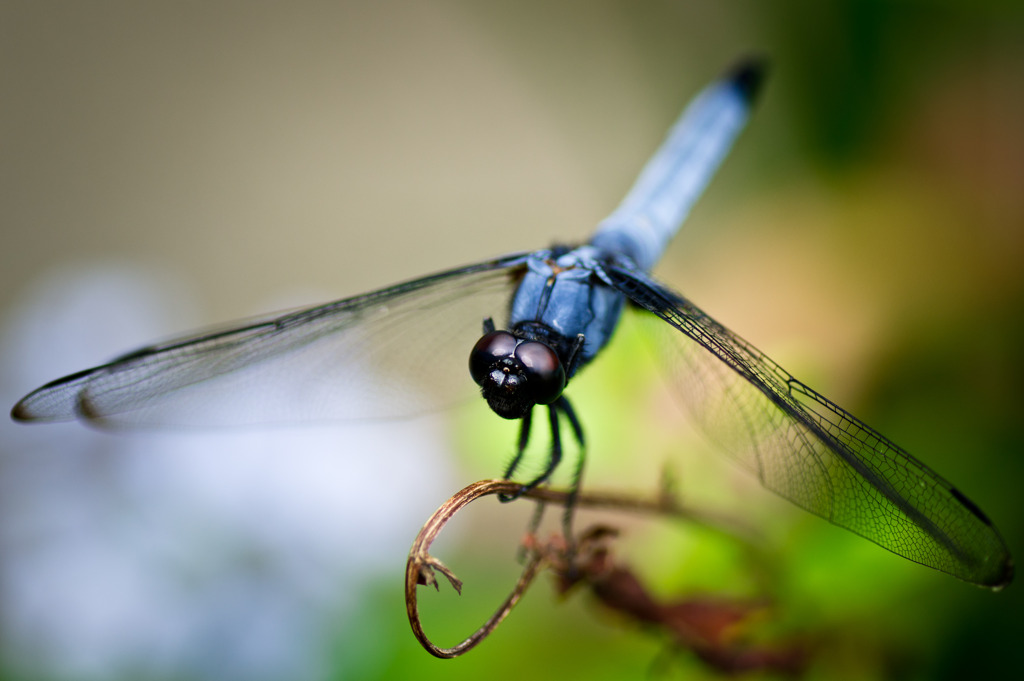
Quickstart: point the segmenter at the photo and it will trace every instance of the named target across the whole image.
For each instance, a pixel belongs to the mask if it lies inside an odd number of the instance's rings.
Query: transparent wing
[[[197,334],[137,350],[103,365],[59,379],[34,391],[17,404],[11,414],[19,420],[67,420],[78,418],[106,427],[169,425],[235,425],[359,419],[406,416],[433,410],[473,394],[475,387],[467,372],[468,354],[481,333],[485,316],[504,323],[513,291],[525,267],[525,254],[518,254],[410,281],[356,297],[242,323],[229,329]]]
[[[801,383],[769,358],[698,309],[692,303],[641,273],[623,268],[609,268],[608,274],[617,290],[682,333],[685,337],[659,324],[671,336],[664,344],[678,373],[672,380],[688,409],[703,429],[766,487],[811,512],[860,535],[901,556],[977,584],[998,588],[1012,580],[1012,561],[1003,540],[979,508],[935,472],[858,419]]]

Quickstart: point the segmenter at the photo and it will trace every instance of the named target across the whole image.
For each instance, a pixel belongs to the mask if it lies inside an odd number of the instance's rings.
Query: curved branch
[[[447,566],[429,554],[429,547],[451,519],[468,504],[483,496],[519,494],[542,503],[552,503],[564,506],[570,503],[570,491],[535,488],[523,492],[523,484],[505,480],[484,480],[469,485],[451,497],[424,524],[411,547],[406,568],[405,591],[407,613],[414,635],[427,651],[438,658],[452,658],[462,655],[485,639],[513,609],[545,563],[551,560],[551,553],[538,546],[529,547],[525,566],[515,586],[504,601],[487,621],[469,637],[451,648],[442,648],[435,645],[424,632],[418,610],[416,587],[422,585],[438,587],[435,570],[443,575],[460,594],[462,583]],[[602,508],[662,515],[697,523],[738,537],[749,533],[731,519],[685,508],[666,490],[653,500],[629,495],[606,493],[581,494],[572,501],[576,507]]]
[[[416,587],[421,584],[438,587],[433,570],[441,571],[456,590],[461,593],[461,583],[443,563],[428,554],[429,547],[449,520],[461,509],[479,497],[494,494],[511,494],[519,491],[523,485],[514,482],[498,480],[484,480],[470,485],[453,496],[430,517],[416,537],[407,561],[406,576],[406,598],[407,612],[414,635],[424,648],[433,655],[440,658],[453,658],[463,654],[485,639],[511,611],[539,572],[543,559],[539,552],[531,552],[519,579],[507,598],[489,619],[475,632],[460,643],[450,648],[440,648],[431,641],[422,628],[417,607]]]

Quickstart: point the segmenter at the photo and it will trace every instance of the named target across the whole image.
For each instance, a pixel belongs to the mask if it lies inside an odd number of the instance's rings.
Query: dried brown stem
[[[526,564],[515,586],[506,599],[485,623],[464,641],[450,648],[440,648],[431,641],[422,628],[417,605],[417,585],[438,586],[434,571],[439,571],[446,577],[456,591],[461,593],[462,582],[440,561],[429,555],[429,548],[444,527],[461,509],[480,497],[497,494],[510,495],[521,492],[522,484],[503,480],[485,480],[471,484],[453,496],[430,517],[416,537],[407,561],[406,576],[406,598],[407,612],[414,635],[428,652],[440,658],[453,658],[463,654],[485,639],[512,610],[552,553],[535,547],[527,552]],[[602,493],[580,494],[575,501],[576,507],[601,508],[662,515],[693,522],[735,535],[748,535],[745,530],[729,519],[684,508],[666,491],[662,491],[654,500],[620,494]],[[569,491],[535,488],[523,494],[524,498],[561,505],[569,503],[570,495]]]
[[[433,643],[423,630],[418,611],[416,593],[418,584],[436,585],[433,569],[441,571],[457,591],[461,591],[461,582],[439,561],[430,556],[428,552],[430,546],[447,523],[458,511],[476,499],[490,494],[512,494],[518,492],[522,485],[513,482],[497,480],[484,480],[468,486],[452,497],[433,514],[418,534],[410,551],[406,572],[406,601],[408,617],[414,634],[423,647],[434,656],[441,658],[452,658],[462,655],[486,638],[511,611],[539,571],[543,560],[539,553],[531,551],[519,580],[507,598],[489,619],[475,632],[459,644],[450,648],[440,648]]]

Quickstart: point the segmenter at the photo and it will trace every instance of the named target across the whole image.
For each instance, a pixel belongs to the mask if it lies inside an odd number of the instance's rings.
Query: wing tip
[[[1015,566],[1012,557],[1007,556],[1003,564],[1001,572],[997,580],[987,586],[994,591],[999,591],[1011,584],[1015,575]]]
[[[768,59],[761,55],[750,55],[741,59],[728,71],[726,78],[740,93],[748,103],[752,103],[757,97],[768,70]]]
[[[39,393],[45,389],[45,386],[30,393],[18,401],[12,408],[10,412],[10,416],[13,421],[21,423],[34,423],[61,420],[53,415],[45,406],[40,404]]]
[[[37,417],[33,416],[30,408],[26,403],[26,398],[24,398],[14,405],[10,412],[11,419],[17,422],[30,422],[38,420]]]
[[[10,412],[11,419],[18,423],[54,423],[74,420],[75,416],[62,411],[40,407],[33,398],[35,393],[27,396],[14,405]]]
[[[10,411],[11,420],[22,423],[71,421],[77,417],[73,404],[67,399],[77,395],[78,391],[72,388],[72,384],[81,384],[98,369],[94,368],[76,372],[49,382],[26,395],[18,401]]]

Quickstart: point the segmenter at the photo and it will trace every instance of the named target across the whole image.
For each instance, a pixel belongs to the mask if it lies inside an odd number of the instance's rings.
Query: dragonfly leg
[[[552,441],[551,450],[547,467],[542,473],[524,487],[523,492],[529,491],[547,480],[560,462],[562,457],[562,447],[561,442],[557,402],[548,407]]]
[[[564,368],[567,376],[574,376],[580,357],[580,352],[582,349],[585,341],[585,337],[582,333],[577,335],[570,352],[567,364]],[[578,425],[572,412],[570,407],[567,415],[570,419],[577,433],[577,438],[580,439],[581,434],[578,429]]]
[[[562,521],[568,559],[570,565],[575,551],[572,528],[573,517],[581,483],[585,459],[585,440],[582,427],[568,399],[563,396],[549,407],[549,417],[552,435],[552,446],[548,464],[544,472],[513,494],[498,496],[502,502],[511,501],[548,480],[562,459],[562,448],[559,413],[564,415],[580,448],[580,453],[573,472]],[[510,478],[522,459],[529,439],[532,410],[524,418],[519,440],[517,453],[506,472],[505,479]],[[540,524],[546,504],[539,502],[529,525],[529,533],[535,533]]]
[[[582,427],[568,399],[561,396],[554,406],[562,411],[570,425],[579,446],[579,454],[570,484],[568,497],[563,514],[563,530],[567,546],[567,552],[570,557],[574,554],[574,546],[572,528],[572,524],[576,502],[579,493],[586,456],[585,441]]]
[[[507,480],[510,479],[521,462],[528,444],[531,427],[532,417],[532,409],[523,417],[522,421],[517,449],[515,456],[507,468],[503,477]],[[529,488],[525,487],[517,493],[507,495],[503,494],[498,496],[499,500],[503,502],[511,501],[517,498]]]
[[[562,455],[562,449],[559,424],[559,410],[558,401],[548,407],[552,438],[551,450],[548,463],[544,471],[530,482],[526,484],[515,494],[498,497],[503,501],[510,501],[533,489],[547,480],[561,461]],[[523,456],[527,441],[529,424],[527,420],[532,412],[528,412],[524,420],[523,428],[520,435],[519,450],[506,472],[505,479],[510,478]]]

